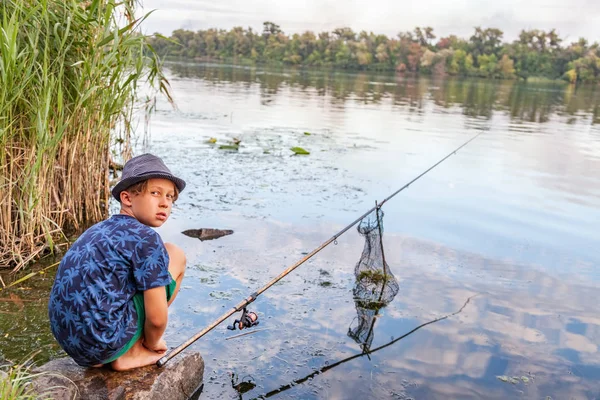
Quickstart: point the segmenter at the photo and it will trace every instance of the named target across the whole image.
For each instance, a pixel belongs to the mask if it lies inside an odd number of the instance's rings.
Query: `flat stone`
[[[92,400],[165,400],[187,400],[196,396],[203,384],[204,362],[199,352],[187,352],[179,355],[168,362],[164,367],[160,368],[154,365],[123,372],[116,372],[107,367],[99,368],[87,368],[78,366],[71,358],[63,358],[51,361],[32,371],[36,373],[44,373],[33,380],[33,388],[40,397],[51,398],[55,400],[71,400],[75,399]]]
[[[226,230],[207,228],[203,228],[199,229],[191,229],[181,232],[190,237],[196,238],[202,241],[207,240],[211,240],[219,238],[228,235],[233,234],[233,230]]]

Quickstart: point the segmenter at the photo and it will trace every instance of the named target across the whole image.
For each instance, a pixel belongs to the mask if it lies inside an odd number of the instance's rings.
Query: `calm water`
[[[407,398],[520,398],[587,399],[600,398],[600,293],[600,234],[600,88],[576,88],[559,84],[522,84],[510,82],[410,79],[397,76],[238,68],[209,65],[192,66],[170,65],[169,75],[178,110],[159,102],[146,149],[163,157],[168,165],[189,183],[169,221],[160,231],[164,239],[182,245],[188,256],[188,272],[181,292],[171,310],[166,342],[175,347],[373,206],[474,135],[482,135],[384,206],[384,245],[387,260],[401,287],[393,301],[368,321],[373,334],[369,355],[348,335],[363,311],[353,302],[354,270],[365,242],[354,228],[261,296],[250,308],[259,312],[261,322],[255,334],[227,340],[233,334],[222,325],[192,346],[203,353],[206,363],[204,399],[274,397],[284,399]],[[1,353],[12,360],[40,347],[44,358],[60,355],[45,325],[45,300],[17,302],[46,294],[51,276],[0,296],[14,300],[0,302]],[[234,235],[202,243],[179,233],[190,228],[234,229]],[[238,152],[217,149],[235,138],[242,140]],[[402,337],[422,324],[458,311],[471,298],[462,311]],[[307,156],[293,156],[289,148],[299,145],[312,153]]]

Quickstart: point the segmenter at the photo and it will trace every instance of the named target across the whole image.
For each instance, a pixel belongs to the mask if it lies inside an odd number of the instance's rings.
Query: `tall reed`
[[[136,112],[144,105],[137,92],[142,85],[161,91],[169,98],[168,83],[162,74],[158,59],[140,29],[140,24],[147,16],[135,19],[136,0],[87,0],[5,0],[0,3],[0,266],[17,270],[64,238],[65,232],[76,231],[105,217],[108,212],[109,188],[109,165],[112,156],[129,156]]]

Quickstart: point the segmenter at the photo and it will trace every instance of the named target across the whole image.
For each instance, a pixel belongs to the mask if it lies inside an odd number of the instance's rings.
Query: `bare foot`
[[[124,371],[149,365],[156,363],[164,354],[154,352],[146,348],[142,344],[142,339],[140,338],[132,347],[132,348],[123,355],[111,363],[112,369],[116,371]]]

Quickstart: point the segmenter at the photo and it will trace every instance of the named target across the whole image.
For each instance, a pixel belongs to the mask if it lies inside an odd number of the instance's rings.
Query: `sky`
[[[499,28],[505,32],[504,39],[508,41],[514,40],[522,29],[549,29],[556,28],[560,36],[567,42],[576,41],[580,36],[592,41],[600,41],[600,0],[403,0],[298,0],[294,1],[270,0],[232,0],[217,2],[213,0],[143,0],[144,11],[157,10],[144,22],[143,29],[146,33],[160,32],[169,36],[174,29],[198,30],[212,28],[230,29],[235,26],[250,27],[261,32],[263,21],[271,21],[279,24],[286,34],[300,33],[307,30],[315,32],[330,31],[338,27],[350,27],[357,32],[364,30],[394,36],[401,31],[411,30],[418,26],[431,26],[438,37],[455,34],[466,39],[471,35],[475,26]]]

